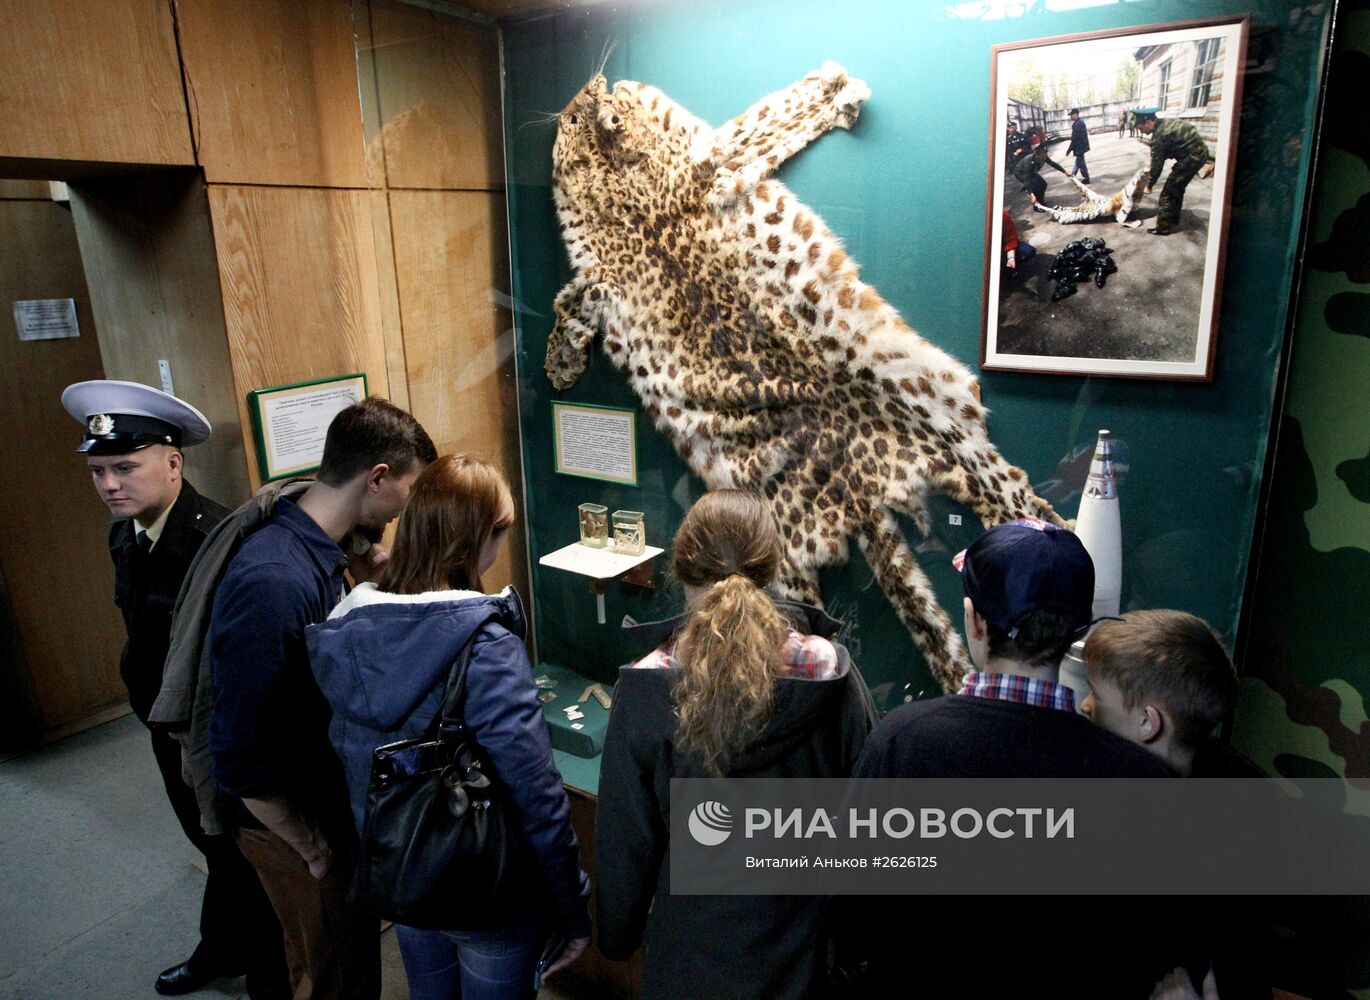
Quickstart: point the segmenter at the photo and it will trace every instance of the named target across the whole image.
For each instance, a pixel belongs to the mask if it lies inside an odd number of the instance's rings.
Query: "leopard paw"
[[[869,87],[864,81],[857,79],[849,79],[846,84],[834,97],[835,123],[837,127],[850,128],[855,124],[859,116],[861,104],[870,98],[871,94]]]

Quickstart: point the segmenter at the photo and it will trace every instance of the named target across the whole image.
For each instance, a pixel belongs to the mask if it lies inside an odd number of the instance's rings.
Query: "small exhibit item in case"
[[[590,547],[601,548],[606,545],[608,537],[608,508],[602,505],[590,503],[584,503],[579,506],[579,521],[580,543]]]
[[[645,543],[644,515],[641,511],[617,510],[612,513],[613,534],[615,551],[625,555],[639,555],[643,552]]]

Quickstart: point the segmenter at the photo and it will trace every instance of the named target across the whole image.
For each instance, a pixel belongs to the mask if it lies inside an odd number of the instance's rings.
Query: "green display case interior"
[[[646,419],[638,424],[640,487],[625,487],[556,475],[550,433],[552,400],[637,408],[638,400],[596,345],[585,375],[569,391],[555,392],[542,369],[555,295],[570,275],[549,190],[554,123],[546,123],[605,61],[606,77],[650,82],[714,125],[831,59],[869,83],[872,93],[854,130],[828,133],[781,168],[780,178],[837,233],[872,284],[918,332],[974,369],[979,355],[989,122],[990,48],[997,43],[1246,12],[1251,20],[1215,374],[1212,384],[980,372],[992,440],[1071,518],[1079,505],[1067,482],[1079,472],[1067,457],[1092,446],[1098,428],[1109,427],[1124,444],[1129,474],[1122,485],[1124,607],[1176,607],[1204,616],[1231,643],[1238,627],[1295,267],[1331,6],[1327,3],[1130,1],[1053,12],[1048,4],[911,4],[895,0],[840,6],[805,0],[595,6],[507,22],[503,26],[507,158],[520,411],[538,657],[605,681],[639,652],[615,625],[626,613],[642,621],[676,613],[683,600],[658,567],[658,589],[612,586],[607,596],[608,624],[599,626],[584,578],[538,566],[536,557],[577,540],[576,506],[585,501],[646,512],[649,544],[663,545],[703,487]],[[821,583],[829,611],[846,622],[842,635],[884,708],[940,691],[854,544],[849,565],[824,572]],[[944,607],[960,625],[960,583],[949,559],[981,531],[974,514],[946,500],[933,500],[933,536],[920,542],[911,523],[905,530]]]

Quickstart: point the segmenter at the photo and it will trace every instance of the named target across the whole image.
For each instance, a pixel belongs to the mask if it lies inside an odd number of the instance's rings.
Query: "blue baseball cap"
[[[1091,624],[1095,574],[1091,557],[1074,533],[1041,520],[1029,517],[992,528],[952,561],[961,570],[964,592],[980,615],[991,625],[1015,639],[1017,624],[1025,614],[1035,610],[1049,610],[1064,616],[1082,630]]]

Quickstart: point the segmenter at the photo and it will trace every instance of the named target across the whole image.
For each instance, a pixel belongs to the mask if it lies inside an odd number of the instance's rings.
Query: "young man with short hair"
[[[1039,520],[1024,519],[990,529],[957,558],[963,579],[966,643],[974,666],[957,694],[906,704],[890,713],[871,734],[852,778],[1081,778],[1165,777],[1169,772],[1159,760],[1076,714],[1072,689],[1059,683],[1059,663],[1071,644],[1090,625],[1094,586],[1093,562],[1074,534]],[[862,996],[1014,996],[1092,997],[1130,995],[1123,989],[1107,990],[1128,981],[1149,987],[1160,974],[1143,956],[1092,948],[1091,928],[1114,933],[1124,925],[1116,905],[1095,905],[1085,927],[1062,922],[1079,907],[1057,905],[1048,897],[1010,896],[987,902],[961,897],[889,898],[837,901],[835,922],[843,967],[856,968]],[[1095,978],[1103,968],[1112,970],[1108,983]]]
[[[1235,751],[1212,738],[1213,729],[1235,709],[1239,685],[1234,665],[1212,629],[1198,617],[1176,610],[1130,611],[1117,619],[1100,622],[1085,643],[1085,659],[1091,690],[1082,703],[1082,710],[1096,724],[1125,739],[1147,748],[1181,776],[1236,777],[1261,775],[1259,769]]]
[[[185,576],[207,535],[228,511],[197,492],[185,477],[183,449],[204,442],[211,434],[210,424],[195,407],[167,393],[140,383],[93,379],[68,386],[61,397],[64,408],[86,428],[79,448],[99,495],[112,515],[108,545],[115,572],[115,601],[125,622],[127,639],[120,658],[120,671],[134,715],[148,727],[152,750],[170,804],[188,840],[205,857],[207,873],[200,913],[200,940],[190,957],[160,973],[153,986],[160,995],[194,992],[217,978],[247,974],[246,991],[250,1000],[275,1000],[287,995],[285,966],[280,943],[280,928],[256,875],[229,836],[205,834],[195,794],[183,779],[180,745],[166,727],[148,722],[150,710],[159,692],[169,645],[172,613]]]
[[[215,778],[224,792],[237,800],[238,844],[257,870],[284,929],[285,949],[296,997],[375,999],[380,989],[378,926],[345,906],[356,840],[341,767],[328,739],[329,710],[309,671],[304,628],[324,620],[343,595],[345,568],[357,578],[371,577],[387,558],[378,545],[350,562],[341,545],[356,529],[376,534],[401,512],[415,478],[437,456],[428,435],[413,417],[383,399],[372,397],[341,411],[330,425],[316,481],[303,494],[278,498],[267,522],[244,541],[217,590],[209,633],[215,700],[210,736]]]

